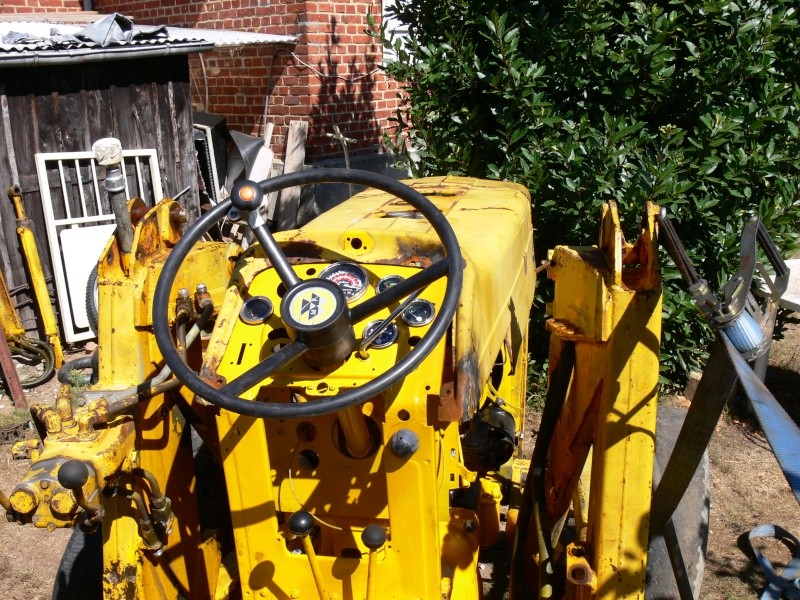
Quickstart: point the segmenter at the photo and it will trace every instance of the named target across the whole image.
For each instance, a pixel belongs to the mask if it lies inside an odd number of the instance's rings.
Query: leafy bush
[[[699,0],[619,3],[613,0],[548,2],[497,2],[485,0],[396,0],[389,11],[410,29],[407,40],[385,39],[398,57],[386,65],[389,73],[403,84],[405,103],[397,115],[396,148],[407,157],[415,175],[450,173],[517,181],[531,189],[538,257],[556,244],[595,244],[600,203],[611,198],[618,200],[624,224],[635,228],[645,198],[667,207],[692,259],[715,289],[722,284],[738,265],[738,234],[750,214],[759,213],[779,245],[788,253],[798,240],[800,165],[800,54],[797,43],[800,33],[793,1]],[[701,359],[709,331],[697,314],[674,269],[668,264],[664,273],[666,288],[661,380],[678,386]]]

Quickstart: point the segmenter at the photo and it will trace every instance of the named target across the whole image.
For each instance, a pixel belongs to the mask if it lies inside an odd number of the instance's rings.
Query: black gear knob
[[[258,209],[262,203],[264,194],[259,184],[250,180],[241,180],[234,184],[230,197],[234,207],[241,211],[250,211]]]
[[[57,477],[60,484],[65,488],[72,490],[80,489],[87,481],[89,477],[89,468],[83,461],[72,459],[63,463],[59,469]]]
[[[387,538],[386,532],[384,528],[375,524],[370,524],[362,532],[361,539],[365,546],[372,551],[377,550],[383,546]]]
[[[301,537],[306,537],[312,532],[314,525],[314,521],[312,515],[306,511],[296,511],[289,519],[288,524],[290,532],[295,535]]]

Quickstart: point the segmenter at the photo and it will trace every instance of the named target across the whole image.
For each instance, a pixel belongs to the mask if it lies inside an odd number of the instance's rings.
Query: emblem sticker
[[[292,298],[289,307],[289,314],[292,319],[299,324],[309,326],[318,325],[325,322],[331,318],[335,312],[337,307],[337,303],[336,298],[330,290],[320,287],[309,287]]]

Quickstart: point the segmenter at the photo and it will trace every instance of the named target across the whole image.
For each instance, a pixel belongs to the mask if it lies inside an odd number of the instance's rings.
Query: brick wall
[[[307,162],[341,155],[340,145],[326,137],[335,123],[346,136],[358,140],[351,146],[354,152],[365,152],[379,145],[396,106],[396,86],[378,70],[382,48],[364,33],[368,9],[380,20],[381,0],[340,1],[213,0],[207,1],[191,0],[166,6],[161,0],[95,0],[94,9],[104,13],[116,11],[133,17],[137,23],[226,29],[299,36],[297,46],[255,46],[219,49],[190,60],[195,108],[227,116],[229,128],[253,134],[259,133],[266,105],[269,121],[276,124],[272,146],[278,156],[283,154],[289,120],[309,120]]]
[[[70,12],[83,10],[83,0],[0,0],[0,14],[18,14],[38,12]]]

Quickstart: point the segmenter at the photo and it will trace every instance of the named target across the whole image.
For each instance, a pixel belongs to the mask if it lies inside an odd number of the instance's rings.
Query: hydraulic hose
[[[182,383],[179,379],[166,380],[173,371],[166,364],[155,377],[140,384],[111,394],[107,397],[109,414],[116,414],[138,403],[142,399],[180,387]],[[200,316],[185,337],[185,348],[189,348],[198,337],[213,312],[213,304],[209,302],[204,308]]]
[[[22,388],[32,388],[37,386],[50,378],[55,370],[55,366],[56,360],[53,349],[49,344],[41,340],[22,336],[14,340],[10,347],[12,355],[19,355],[28,359],[37,358],[41,361],[42,367],[42,373],[31,377],[21,381]]]
[[[97,369],[98,352],[96,348],[92,355],[75,359],[65,363],[57,370],[57,378],[60,383],[65,384],[73,385],[77,383],[80,385],[87,385],[96,379]],[[86,369],[92,369],[92,375],[88,377],[81,374],[81,378],[80,382],[74,381],[70,378],[73,371],[81,371]]]

